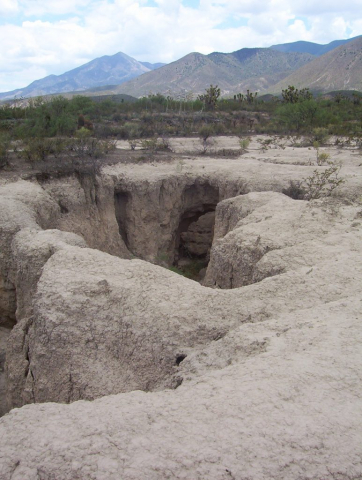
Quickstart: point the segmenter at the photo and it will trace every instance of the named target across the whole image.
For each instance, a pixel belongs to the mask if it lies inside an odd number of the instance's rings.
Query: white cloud
[[[42,16],[47,14],[56,15],[60,15],[77,12],[81,8],[85,8],[91,6],[93,0],[24,0],[19,0],[21,7],[23,11],[26,16]]]
[[[291,4],[296,12],[297,14],[304,15],[312,16],[328,14],[347,15],[351,14],[354,16],[358,16],[361,8],[361,4],[360,0],[349,0],[345,1],[337,0],[305,0],[303,1],[298,1],[294,4]]]
[[[201,0],[197,9],[184,6],[181,0],[155,0],[151,3],[145,0],[1,0],[0,11],[9,16],[0,28],[0,65],[7,65],[0,77],[0,91],[8,90],[25,86],[32,81],[50,73],[60,74],[101,55],[110,55],[121,51],[140,60],[155,62],[171,62],[195,50],[205,54],[214,51],[230,52],[245,47],[258,47],[301,40],[307,40],[322,43],[362,33],[362,23],[359,19],[360,0],[321,0],[317,2],[309,0]],[[20,12],[16,25],[14,19],[16,11]],[[236,27],[235,22],[242,19],[242,26]],[[233,19],[232,27],[227,27],[229,20]],[[218,28],[222,23],[223,29]]]
[[[14,14],[18,12],[18,1],[16,0],[1,0],[0,5],[0,15],[2,16]]]

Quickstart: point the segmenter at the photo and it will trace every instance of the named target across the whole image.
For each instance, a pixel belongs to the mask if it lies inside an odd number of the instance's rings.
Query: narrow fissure
[[[117,223],[118,223],[119,233],[128,249],[129,246],[127,230],[127,208],[129,200],[129,194],[124,192],[119,192],[114,195],[115,212]]]
[[[196,181],[193,185],[187,186],[182,193],[182,202],[183,210],[180,216],[178,226],[174,235],[173,268],[184,276],[199,282],[203,281],[210,258],[210,252],[213,240],[215,219],[215,210],[219,200],[219,189],[208,183],[203,181]]]
[[[180,272],[189,278],[200,281],[204,278],[207,266],[209,262],[212,243],[213,239],[215,218],[215,211],[216,205],[208,204],[199,207],[201,211],[197,212],[191,211],[185,212],[181,218],[176,235],[175,247],[174,266],[180,270]]]

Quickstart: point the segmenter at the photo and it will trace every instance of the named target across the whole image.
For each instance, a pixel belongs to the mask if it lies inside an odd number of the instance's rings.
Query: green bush
[[[326,143],[328,141],[329,137],[330,136],[327,128],[319,127],[315,128],[314,128],[312,132],[312,138],[314,142],[318,142],[318,144],[322,145]]]
[[[170,146],[169,141],[166,137],[159,139],[156,137],[150,139],[144,140],[141,141],[141,147],[146,150],[149,150],[154,153],[158,151],[172,151]]]
[[[324,164],[328,163],[330,156],[330,154],[324,152],[320,153],[321,152],[317,151],[317,165],[320,166],[324,165]]]
[[[23,158],[30,163],[33,163],[41,161],[45,161],[54,151],[54,143],[52,139],[44,138],[31,138],[24,141],[23,148],[20,153]]]
[[[344,179],[339,177],[341,166],[339,165],[333,164],[329,167],[322,171],[314,170],[313,174],[305,179],[303,182],[305,190],[304,199],[309,200],[318,199],[322,197],[330,196],[335,190],[346,181]]]
[[[316,169],[309,177],[305,178],[301,181],[290,181],[289,186],[281,191],[282,193],[296,200],[311,200],[318,199],[329,196],[340,186],[346,181],[339,176],[341,165],[331,163],[329,167],[322,171]]]
[[[80,158],[88,156],[94,158],[99,158],[115,150],[116,146],[116,142],[112,140],[102,139],[92,137],[92,132],[83,127],[77,131],[74,140],[70,142],[69,147],[75,156]]]
[[[0,137],[0,170],[9,164],[9,150],[11,145],[10,136],[9,136],[5,134],[1,134]]]

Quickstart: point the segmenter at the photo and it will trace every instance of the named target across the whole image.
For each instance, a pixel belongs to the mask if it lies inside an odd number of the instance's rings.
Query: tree
[[[277,111],[277,114],[281,122],[291,129],[291,130],[298,131],[303,128],[309,128],[318,125],[318,118],[320,113],[320,109],[317,102],[313,100],[301,102],[295,103],[289,103],[280,107]]]
[[[286,103],[291,103],[293,104],[298,103],[302,101],[308,100],[312,100],[313,96],[311,92],[310,92],[308,88],[304,88],[300,90],[299,90],[293,86],[289,85],[287,89],[286,90],[282,90],[282,94],[283,100]]]
[[[204,104],[206,109],[213,110],[215,110],[217,106],[217,102],[221,92],[220,87],[219,89],[217,85],[216,86],[210,85],[210,88],[206,89],[206,90],[205,94],[197,96],[199,100],[201,100]]]
[[[233,96],[235,101],[239,101],[241,103],[245,102],[249,104],[253,104],[256,99],[258,94],[257,92],[253,93],[248,89],[246,95],[239,93]]]

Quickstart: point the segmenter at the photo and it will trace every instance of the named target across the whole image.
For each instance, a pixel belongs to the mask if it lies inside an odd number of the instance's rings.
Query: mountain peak
[[[2,100],[13,98],[17,96],[29,97],[57,93],[73,92],[74,91],[81,92],[91,88],[114,84],[118,85],[131,79],[160,67],[162,64],[155,66],[152,64],[142,63],[122,52],[118,52],[113,55],[107,55],[94,59],[87,63],[65,73],[60,75],[50,75],[39,80],[34,81],[27,87],[9,92],[1,93],[0,98]]]

